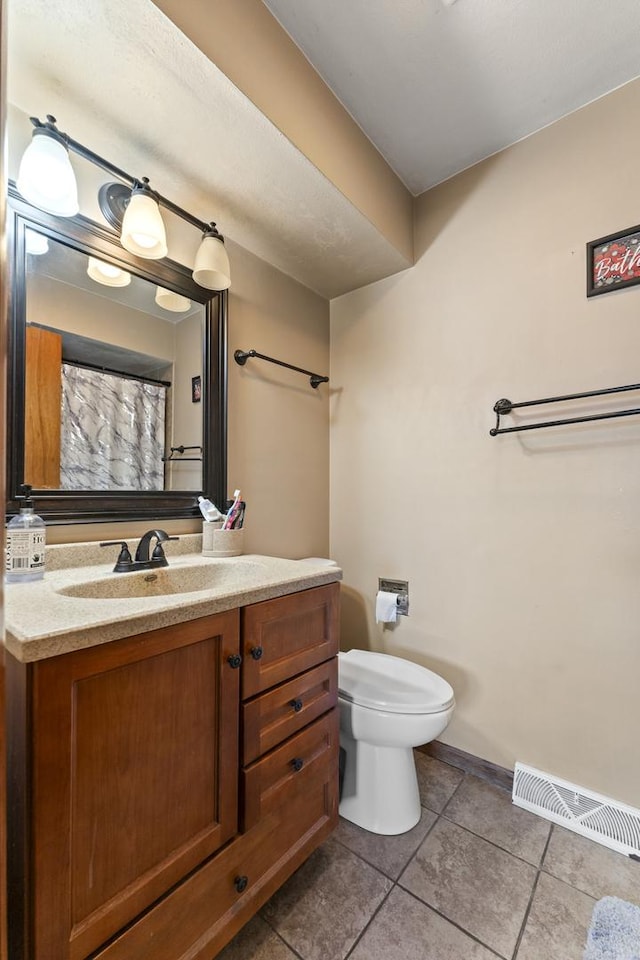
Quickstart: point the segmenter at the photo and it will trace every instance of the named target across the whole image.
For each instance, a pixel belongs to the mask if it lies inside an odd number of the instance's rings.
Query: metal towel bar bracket
[[[562,425],[618,418],[640,414],[640,408],[635,408],[584,416],[566,418],[528,424],[523,424],[511,427],[501,427],[501,416],[509,414],[515,409],[525,407],[603,396],[636,390],[640,390],[640,384],[632,384],[622,386],[534,400],[515,403],[505,398],[498,400],[492,408],[496,414],[496,426],[489,431],[492,437],[502,434]]]
[[[202,455],[202,446],[196,445],[187,446],[183,445],[170,448],[170,455],[162,457],[162,462],[176,461],[174,462],[197,461],[202,461],[202,456],[196,457],[186,457],[182,456],[186,450],[198,450]],[[180,454],[179,458],[173,455],[177,453]]]
[[[262,354],[252,349],[248,351],[243,351],[238,349],[234,353],[234,359],[238,365],[244,366],[249,358],[256,358],[264,360],[301,373],[309,377],[311,387],[316,389],[320,383],[329,382],[329,377],[320,375],[307,370]]]

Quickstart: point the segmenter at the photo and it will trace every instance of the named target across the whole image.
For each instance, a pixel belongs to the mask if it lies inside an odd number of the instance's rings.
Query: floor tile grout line
[[[554,830],[554,824],[550,822],[550,827],[549,831],[545,845],[538,867],[538,872],[543,871],[545,859],[550,845]]]
[[[553,835],[557,824],[551,823],[551,827],[545,848],[539,866],[539,872],[543,873],[548,876],[570,887],[578,892],[590,897],[596,902],[598,898],[591,893],[560,877],[545,867],[545,861],[551,841]]]
[[[540,860],[536,870],[536,876],[527,908],[525,912],[513,954],[512,960],[516,960],[524,935],[538,887],[540,878],[542,872],[542,866],[550,843],[553,830],[553,824],[551,824]]]
[[[394,881],[389,889],[385,894],[383,898],[364,927],[357,936],[354,942],[345,955],[344,960],[348,960],[370,926],[388,899],[391,893],[397,885]]]
[[[576,885],[561,877],[560,877],[546,869],[540,868],[539,872],[552,879],[587,897],[595,902],[602,898],[600,895],[594,894]],[[601,896],[605,896],[608,894],[604,894]]]
[[[406,871],[429,836],[436,826],[440,819],[440,815],[435,813],[435,819],[431,825],[427,830],[423,839],[413,852],[407,861],[394,882],[398,885],[401,878]]]
[[[539,882],[540,875],[540,871],[538,868],[529,900],[521,925],[512,956],[512,960],[516,960],[526,928]]]
[[[445,803],[443,807],[439,812],[439,815],[443,815],[457,793],[467,778],[468,775],[465,772],[459,782],[450,796]]]
[[[475,935],[453,920],[434,906],[421,898],[417,894],[403,886],[399,882],[395,886],[399,886],[401,890],[426,907],[446,922],[457,929],[467,937],[502,960],[510,960],[482,941]]]
[[[473,836],[486,842],[495,848],[521,862],[537,870],[541,869],[540,865],[532,862],[499,845],[498,843],[451,819],[443,813],[441,816],[447,822],[465,831]],[[548,838],[545,845],[545,852],[548,842]]]
[[[523,857],[516,854],[495,842],[454,820],[449,816],[447,816],[447,810],[459,790],[466,779],[475,775],[465,771],[463,777],[441,811],[439,815],[449,822],[466,830],[473,835],[488,842],[498,849],[531,866],[540,869],[549,843],[550,834],[548,835],[542,856],[539,864],[532,863]],[[509,796],[509,792],[498,786],[489,784],[497,789],[502,791]],[[544,820],[543,817],[538,819]]]
[[[513,783],[508,787],[498,780],[494,780],[492,777],[483,775],[479,772],[466,766],[459,765],[450,761],[446,761],[416,749],[419,756],[423,756],[459,772],[464,776],[471,777],[502,791],[510,795],[512,795]],[[512,773],[508,769],[507,773]]]
[[[383,876],[395,884],[397,881],[397,877],[392,876],[378,865],[374,863],[362,854],[354,850],[336,836],[334,840],[342,846],[346,850],[353,855],[357,857],[369,866],[377,871]],[[420,840],[417,847],[411,851],[406,863],[402,867],[398,876],[399,877],[424,841]],[[427,833],[423,839],[426,839]]]
[[[338,837],[333,835],[332,839],[352,854],[360,859],[369,866],[376,870],[383,876],[390,880],[395,884],[398,882],[399,878],[405,870],[435,826],[439,818],[438,814],[428,808],[422,808],[433,815],[435,819],[432,824],[428,827],[424,835],[410,854],[396,877],[390,875],[383,870],[379,865],[375,864],[369,860],[362,854],[354,850]],[[366,831],[371,833],[375,836],[371,831]]]
[[[295,948],[293,948],[279,932],[261,912],[257,915],[266,923],[269,928],[293,955],[300,960],[306,960]]]

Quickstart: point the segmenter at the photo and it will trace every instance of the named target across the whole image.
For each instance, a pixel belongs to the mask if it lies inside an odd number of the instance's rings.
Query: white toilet
[[[455,704],[453,690],[445,680],[426,668],[398,657],[366,651],[353,650],[339,654],[339,679],[340,743],[346,754],[340,815],[373,833],[392,835],[406,832],[419,822],[421,810],[413,748],[431,741],[444,731],[452,716]]]
[[[401,658],[367,651],[353,650],[338,654],[338,697],[340,716],[340,744],[346,755],[340,805],[340,815],[371,832],[384,835],[402,834],[420,822],[421,810],[413,748],[430,742],[442,733],[449,723],[455,706],[454,693],[449,683],[435,673],[419,665]],[[323,567],[338,566],[334,561],[321,558],[306,558],[301,561]]]

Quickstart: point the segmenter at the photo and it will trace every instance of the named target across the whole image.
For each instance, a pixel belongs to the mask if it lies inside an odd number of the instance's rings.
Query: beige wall
[[[27,277],[27,322],[43,325],[158,358],[168,364],[173,362],[175,350],[176,325],[110,299],[56,280],[44,275],[32,274]]]
[[[416,267],[334,301],[331,310],[332,440],[331,444],[332,554],[345,570],[343,641],[406,656],[443,674],[456,689],[457,709],[444,741],[509,768],[518,759],[636,806],[640,805],[638,678],[640,674],[640,417],[491,438],[494,401],[505,396],[516,401],[637,382],[640,350],[640,287],[585,299],[585,242],[637,223],[636,172],[640,133],[631,119],[640,111],[640,82],[635,82],[423,195],[416,204]],[[385,630],[374,623],[373,604],[379,575],[410,580],[410,617]],[[598,399],[580,408],[593,413],[616,406]],[[639,407],[635,392],[619,403]],[[566,414],[566,405],[548,413]]]
[[[251,349],[324,375],[329,373],[329,303],[255,257],[230,244],[234,275],[230,309],[229,336],[229,457],[228,486],[230,493],[239,486],[247,503],[245,550],[286,557],[329,556],[329,407],[330,383],[313,390],[305,376],[253,358],[242,368],[232,359],[235,349]]]
[[[216,0],[215,6],[208,0],[153,0],[156,4],[179,28],[284,134],[370,221],[389,242],[410,262],[413,258],[412,217],[412,196],[407,189],[270,12],[260,0]]]

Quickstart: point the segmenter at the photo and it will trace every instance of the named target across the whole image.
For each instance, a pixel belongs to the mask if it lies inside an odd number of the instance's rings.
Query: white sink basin
[[[211,592],[239,585],[254,577],[261,567],[259,562],[244,560],[234,560],[230,562],[220,561],[197,566],[176,568],[163,568],[132,573],[113,574],[93,580],[66,585],[55,590],[62,596],[97,600],[154,597],[201,592]]]

